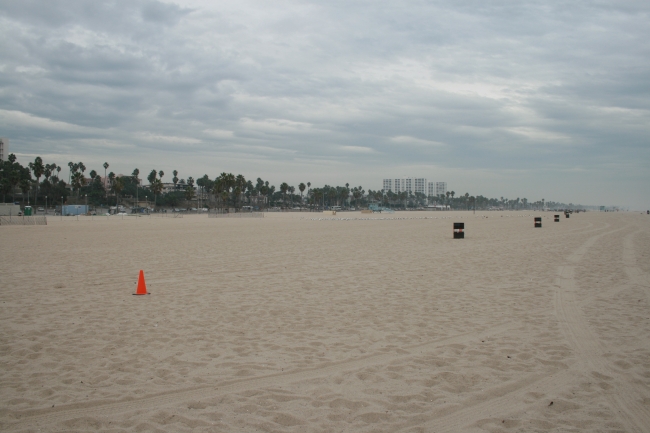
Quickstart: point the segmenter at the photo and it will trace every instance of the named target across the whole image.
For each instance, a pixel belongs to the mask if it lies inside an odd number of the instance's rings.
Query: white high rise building
[[[433,196],[437,196],[441,194],[446,194],[447,190],[447,186],[446,182],[427,182],[427,178],[420,178],[408,177],[406,178],[387,178],[383,179],[383,190],[386,192],[391,191],[394,193],[406,192],[415,194],[416,193],[420,193],[425,195],[428,197]]]
[[[409,192],[413,191],[414,179],[412,178],[396,178],[392,179],[386,178],[383,181],[383,190],[386,192],[391,191],[394,193],[398,193],[406,191]]]
[[[435,193],[435,182],[428,182],[427,185],[427,197],[433,196],[437,195]]]
[[[391,191],[395,193],[406,192],[414,194],[417,193],[423,194],[428,197],[443,195],[447,193],[447,182],[427,182],[426,178],[422,177],[405,177],[405,178],[383,179],[383,186],[384,192]]]
[[[8,152],[9,154],[8,148],[9,140],[6,138],[0,138],[0,161],[5,161],[8,157]]]
[[[405,178],[396,178],[392,179],[388,178],[383,179],[383,188],[385,192],[391,191],[395,193],[406,192],[410,193],[414,193],[418,192],[426,195],[426,190],[427,180],[424,178],[419,178],[407,177]]]
[[[414,178],[413,181],[413,193],[420,193],[424,195],[426,195],[426,188],[427,182],[425,178]]]
[[[437,196],[441,195],[445,195],[447,191],[447,186],[446,182],[435,182],[435,195]]]

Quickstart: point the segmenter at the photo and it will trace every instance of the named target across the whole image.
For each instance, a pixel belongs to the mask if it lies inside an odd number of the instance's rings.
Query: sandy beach
[[[263,218],[213,219],[201,214],[176,218],[49,218],[47,226],[0,226],[0,430],[8,432],[141,431],[174,432],[646,432],[650,430],[650,216],[637,213],[579,213],[554,224],[552,212],[399,212],[392,214],[269,213]],[[150,296],[134,296],[139,269],[144,270]],[[452,240],[452,222],[465,222],[466,239]],[[543,228],[534,228],[533,216],[543,216]]]

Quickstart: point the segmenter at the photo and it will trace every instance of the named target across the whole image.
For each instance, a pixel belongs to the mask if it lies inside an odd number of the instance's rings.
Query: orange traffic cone
[[[136,295],[148,295],[144,276],[143,270],[140,270],[137,286],[137,291],[133,294]]]

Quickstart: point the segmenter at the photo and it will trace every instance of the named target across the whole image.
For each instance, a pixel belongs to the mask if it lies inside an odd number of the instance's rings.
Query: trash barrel
[[[560,215],[554,215],[554,222],[560,222]]]
[[[456,239],[463,239],[464,237],[464,223],[454,223],[453,226],[453,238]]]
[[[542,218],[540,217],[535,217],[534,220],[534,227],[537,228],[541,228],[542,226]]]

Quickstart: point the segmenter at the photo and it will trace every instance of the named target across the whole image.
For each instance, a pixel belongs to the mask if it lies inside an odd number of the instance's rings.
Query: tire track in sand
[[[479,420],[493,417],[498,414],[523,412],[528,405],[524,401],[524,396],[530,392],[549,394],[555,392],[567,383],[573,381],[584,365],[578,362],[572,364],[565,370],[556,369],[549,372],[522,377],[497,387],[490,389],[471,397],[463,403],[455,406],[441,408],[428,415],[406,423],[395,431],[403,431],[418,428],[425,431],[435,431],[436,433],[466,431]],[[579,262],[594,244],[602,237],[617,232],[627,227],[625,227],[595,235],[590,238],[573,252],[566,260],[575,263]],[[557,282],[556,287],[554,310],[558,316],[558,310],[563,311],[563,298],[558,298],[558,293],[564,290],[562,285]],[[571,333],[566,336],[575,351],[575,334]],[[629,431],[643,431],[636,427],[638,421],[634,421]],[[565,272],[566,266],[560,266],[559,271],[560,276]],[[558,317],[559,321],[565,323],[570,320]],[[577,304],[572,301],[572,307],[577,308]],[[625,420],[621,420],[626,425],[631,424]],[[573,330],[580,333],[581,329]],[[618,412],[620,418],[621,412]]]
[[[624,269],[628,277],[630,284],[641,287],[646,296],[646,300],[650,303],[650,276],[637,266],[637,256],[635,253],[635,249],[633,241],[634,233],[625,236],[624,240],[623,261]]]
[[[385,364],[395,360],[411,358],[420,354],[413,351],[429,351],[444,345],[459,343],[468,343],[477,339],[479,335],[494,336],[511,330],[522,324],[510,321],[484,329],[476,330],[430,342],[396,349],[399,353],[385,353],[369,355],[316,368],[224,382],[216,384],[168,392],[146,397],[121,401],[107,401],[81,402],[58,406],[54,408],[36,409],[17,412],[4,411],[5,432],[38,427],[81,417],[96,416],[104,417],[124,413],[164,407],[178,404],[184,401],[208,398],[255,389],[278,386],[299,381],[314,379],[346,371],[364,368],[372,365]],[[11,417],[15,422],[8,422]]]
[[[611,366],[603,355],[607,351],[597,334],[590,327],[588,322],[583,314],[576,297],[578,285],[575,280],[575,265],[581,261],[588,250],[600,237],[616,232],[616,231],[601,234],[593,237],[573,254],[567,260],[573,264],[561,266],[558,271],[557,286],[555,293],[555,308],[560,328],[565,338],[574,351],[583,372],[589,372],[593,375],[603,375],[616,379],[607,383],[613,386],[614,392],[605,395],[614,408],[620,422],[631,432],[644,432],[650,424],[650,411],[642,402],[648,395],[648,390],[642,385],[634,381],[627,380]],[[630,250],[633,233],[625,236],[623,258],[628,261],[635,258],[634,251]],[[628,276],[639,277],[639,272],[628,272]],[[635,268],[626,265],[626,270]]]

